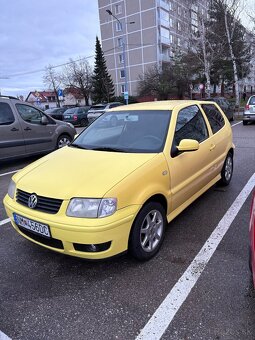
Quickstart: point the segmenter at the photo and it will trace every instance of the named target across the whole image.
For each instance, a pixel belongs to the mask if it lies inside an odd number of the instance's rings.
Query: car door
[[[212,180],[213,176],[210,169],[212,161],[212,156],[211,152],[214,146],[213,141],[208,130],[208,127],[203,114],[197,105],[192,105],[182,109],[178,112],[169,163],[170,178],[171,184],[172,210],[176,209],[189,200],[192,196],[196,194]],[[176,148],[182,139],[193,139],[199,141],[199,149],[195,151],[178,153]]]
[[[226,124],[230,123],[226,122],[221,112],[215,104],[201,104],[201,107],[205,114],[211,127],[213,143],[215,147],[212,151],[213,157],[212,163],[212,167],[213,175],[216,176],[220,172],[224,162],[226,155],[226,146],[228,143],[229,137],[228,133],[231,133],[231,128],[227,130],[230,132],[223,131]]]
[[[35,153],[53,150],[56,147],[54,139],[54,135],[55,129],[57,125],[39,110],[31,106],[24,104],[15,104],[16,108],[19,115],[20,122],[24,136],[25,144],[27,153]],[[46,117],[48,121],[47,125],[42,124],[42,117]]]
[[[4,159],[25,155],[26,152],[24,138],[22,130],[19,121],[15,116],[9,103],[2,101],[4,102],[0,102],[0,159]]]

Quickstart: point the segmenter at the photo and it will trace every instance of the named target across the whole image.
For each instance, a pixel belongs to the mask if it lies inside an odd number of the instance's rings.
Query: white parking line
[[[19,170],[16,170],[5,173],[0,174],[0,177],[14,173],[18,172],[18,171],[22,169],[17,169]]]
[[[242,121],[239,122],[232,125],[230,126],[233,127],[242,123]]]
[[[10,218],[7,218],[7,219],[0,221],[0,226],[1,226],[10,222]]]
[[[10,340],[12,339],[7,336],[7,335],[0,331],[0,340]]]
[[[218,246],[249,195],[255,186],[255,172],[219,223],[190,265],[155,312],[135,340],[159,340],[168,327],[178,311],[186,299],[199,278]]]

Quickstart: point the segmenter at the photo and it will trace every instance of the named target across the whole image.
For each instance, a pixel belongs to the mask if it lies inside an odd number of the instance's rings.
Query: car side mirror
[[[43,125],[47,125],[49,122],[47,117],[46,116],[42,116],[41,120],[41,124]]]
[[[182,139],[177,147],[177,148],[179,152],[186,152],[195,151],[199,149],[199,142],[197,140],[189,139]]]

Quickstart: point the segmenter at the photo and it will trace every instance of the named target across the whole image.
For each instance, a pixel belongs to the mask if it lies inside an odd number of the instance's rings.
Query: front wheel
[[[243,121],[243,125],[247,125],[248,123],[248,121]]]
[[[57,145],[57,149],[59,149],[65,146],[70,144],[72,140],[70,136],[68,135],[62,135],[58,138]]]
[[[133,224],[129,240],[129,251],[132,256],[137,259],[141,261],[145,261],[151,259],[159,250],[162,244],[165,232],[167,222],[166,217],[166,213],[164,209],[160,203],[156,202],[149,202],[141,209],[136,218]]]
[[[220,184],[224,186],[230,185],[228,184],[230,183],[233,173],[233,157],[232,153],[229,152],[225,160],[221,173],[221,177]]]

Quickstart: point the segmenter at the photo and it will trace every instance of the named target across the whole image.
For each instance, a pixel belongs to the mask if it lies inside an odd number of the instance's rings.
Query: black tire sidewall
[[[225,159],[223,167],[221,173],[221,177],[220,184],[224,186],[230,185],[229,184],[231,181],[233,174],[233,157],[232,153],[229,152],[227,155],[226,159]],[[232,171],[231,176],[229,180],[226,179],[225,174],[225,169],[227,160],[230,156],[232,163]]]
[[[128,251],[133,257],[140,261],[145,261],[151,259],[159,250],[163,242],[164,238],[165,230],[167,222],[166,213],[164,209],[160,203],[156,202],[149,202],[143,206],[134,221],[132,227],[130,234]],[[140,241],[140,232],[142,224],[146,215],[153,210],[157,210],[161,213],[163,220],[163,231],[161,239],[156,248],[151,252],[147,252],[143,250]]]

